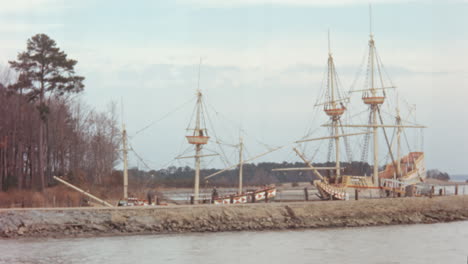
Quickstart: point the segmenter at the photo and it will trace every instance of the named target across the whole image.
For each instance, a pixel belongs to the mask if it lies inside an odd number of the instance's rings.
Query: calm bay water
[[[153,263],[201,263],[206,264],[247,263],[286,263],[290,264],[311,263],[467,263],[468,249],[468,221],[442,224],[333,229],[259,232],[239,232],[136,236],[93,238],[0,240],[0,263]]]

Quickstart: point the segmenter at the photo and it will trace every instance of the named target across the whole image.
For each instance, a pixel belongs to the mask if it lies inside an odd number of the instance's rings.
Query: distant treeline
[[[290,168],[307,167],[307,165],[299,162],[293,163],[284,162],[280,163],[272,162],[265,162],[256,164],[244,164],[243,169],[243,185],[258,186],[275,183],[274,184],[294,182],[310,182],[319,178],[311,171],[292,171],[276,172],[271,170],[278,168]],[[187,167],[177,167],[173,166],[166,169],[145,171],[135,168],[129,169],[129,177],[130,185],[134,184],[140,186],[144,186],[152,188],[157,187],[193,187],[194,179],[194,169]],[[220,170],[218,169],[202,169],[200,182],[202,187],[235,187],[238,183],[239,170],[235,169],[226,171],[205,181],[203,178]],[[373,168],[366,162],[342,162],[340,167],[345,168],[342,172],[342,175],[355,175],[362,176],[364,175],[371,176]],[[427,171],[427,177],[446,181],[450,180],[449,174],[435,169]],[[113,182],[116,184],[120,184],[122,177],[122,171],[114,171]],[[332,167],[335,165],[332,161],[327,163],[314,163],[313,165],[317,167]],[[328,171],[320,171],[323,176],[334,176]]]
[[[438,169],[432,169],[427,171],[427,178],[431,178],[445,181],[449,181],[450,179],[450,177],[448,173],[439,171]]]
[[[318,179],[312,171],[296,171],[274,172],[273,169],[278,168],[290,168],[305,167],[308,165],[298,162],[294,163],[282,162],[284,163],[267,162],[255,164],[244,164],[243,169],[243,181],[244,185],[256,186],[275,183],[296,182],[309,182]],[[146,171],[135,168],[129,169],[129,178],[130,184],[141,184],[150,187],[193,187],[194,177],[194,169],[187,167],[173,167],[166,168],[168,169]],[[203,169],[201,172],[201,178],[200,180],[201,186],[216,186],[223,187],[236,186],[238,182],[239,169],[229,170],[211,178],[207,181],[204,180],[205,177],[219,171],[219,169]],[[341,166],[345,168],[342,173],[345,175],[371,175],[372,168],[368,163],[356,162],[349,163],[343,162]],[[327,163],[315,163],[314,166],[321,167],[333,167],[334,163],[331,162]],[[328,171],[320,171],[325,176],[329,176]],[[117,171],[115,175],[121,176],[123,172]]]

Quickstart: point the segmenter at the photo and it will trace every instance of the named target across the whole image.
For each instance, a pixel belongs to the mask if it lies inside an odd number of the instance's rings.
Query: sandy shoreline
[[[257,230],[269,230],[311,228],[353,227],[366,226],[409,224],[434,223],[468,220],[468,196],[446,196],[430,198],[425,197],[417,198],[373,199],[354,201],[341,201],[307,202],[231,205],[220,206],[210,205],[186,206],[163,206],[155,208],[144,207],[122,208],[60,208],[0,209],[0,237],[6,238],[25,237],[79,237],[146,234],[196,232],[211,232]]]

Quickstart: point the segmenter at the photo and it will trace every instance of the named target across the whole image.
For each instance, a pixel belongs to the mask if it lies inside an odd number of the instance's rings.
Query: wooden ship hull
[[[213,203],[217,205],[224,204],[239,204],[252,203],[260,201],[264,201],[266,199],[270,200],[271,199],[275,199],[277,190],[273,187],[274,188],[269,188],[257,190],[252,192],[243,193],[243,194],[230,195],[219,197],[213,199]]]
[[[403,157],[399,161],[400,163],[401,177],[398,177],[398,180],[408,184],[414,184],[418,183],[423,182],[426,177],[426,172],[423,152],[410,152],[409,154]],[[379,179],[393,179],[395,174],[397,176],[397,170],[394,165],[391,163],[387,164],[385,170],[379,173]]]
[[[411,152],[400,159],[400,169],[402,173],[401,177],[397,177],[397,170],[393,163],[387,164],[384,171],[379,172],[379,186],[375,186],[372,181],[372,177],[366,176],[342,176],[340,184],[330,184],[323,181],[315,181],[314,183],[319,193],[319,197],[324,200],[347,200],[349,196],[349,192],[355,189],[376,189],[396,192],[402,194],[406,193],[407,186],[414,185],[423,182],[426,178],[426,172],[424,154],[423,152]]]
[[[318,192],[318,197],[323,200],[347,200],[349,199],[349,195],[346,190],[346,188],[341,187],[326,183],[325,181],[316,180],[313,185],[317,188]]]

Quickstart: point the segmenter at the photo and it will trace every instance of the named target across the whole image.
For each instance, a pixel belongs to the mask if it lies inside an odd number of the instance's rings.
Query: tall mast
[[[399,105],[398,94],[398,92],[396,96],[397,98],[396,118],[397,130],[397,167],[396,169],[397,177],[401,177],[402,176],[401,169],[401,136],[402,128],[400,127],[401,125],[401,119]]]
[[[334,61],[331,50],[330,31],[328,31],[328,59],[327,63],[328,67],[327,90],[327,95],[325,99],[324,110],[326,114],[330,117],[332,124],[332,133],[334,137],[335,145],[336,178],[339,178],[341,175],[340,160],[340,141],[338,136],[339,134],[339,121],[341,117],[345,110],[344,105],[338,106],[337,102],[342,100],[345,98],[340,98],[340,94],[338,92],[338,84],[336,80],[336,72],[335,68]]]
[[[331,91],[331,103],[333,108],[336,108],[336,105],[334,91],[334,64],[332,55],[331,51],[330,36],[330,30],[328,30],[328,56],[329,54],[328,61],[328,68],[329,84],[329,88]]]
[[[189,144],[195,145],[195,170],[194,189],[194,193],[193,197],[194,199],[194,203],[198,203],[199,197],[200,168],[201,160],[201,156],[202,146],[208,143],[209,137],[208,137],[206,128],[202,127],[203,110],[202,93],[199,86],[200,82],[200,78],[201,58],[200,63],[198,77],[197,99],[196,106],[196,115],[195,122],[193,130],[193,134],[190,136],[186,136],[187,140],[188,140]]]
[[[123,199],[126,200],[128,199],[128,158],[127,135],[125,124],[122,124],[122,134],[123,154]]]
[[[378,185],[378,128],[376,127],[377,123],[377,110],[378,104],[371,104],[373,119],[372,121],[374,126],[373,129],[373,148],[374,146],[373,153],[374,158],[373,179],[374,185]],[[369,22],[370,28],[369,53],[371,64],[371,85],[370,89],[373,97],[376,97],[376,94],[374,78],[374,55],[375,43],[373,38],[372,25],[372,7],[373,6],[369,5]]]
[[[329,80],[331,92],[331,104],[334,109],[337,107],[335,99],[335,87],[334,82],[336,74],[335,72],[334,65],[333,57],[332,55],[330,45],[331,47],[330,40],[330,31],[328,31],[328,37],[329,57],[328,62],[329,68],[329,72],[330,80]],[[332,121],[334,128],[333,126],[335,138],[335,150],[336,172],[336,176],[338,179],[341,175],[340,160],[340,150],[339,137],[336,136],[339,134],[338,118],[334,118]]]
[[[377,119],[379,107],[385,100],[385,96],[378,96],[375,81],[375,63],[377,59],[375,53],[375,42],[373,38],[372,25],[372,8],[369,4],[370,35],[369,44],[369,69],[370,77],[369,88],[363,94],[362,98],[365,104],[370,105],[370,114],[372,118],[371,122],[373,129],[373,181],[374,185],[379,186],[378,177],[379,172],[378,149],[379,149],[378,142],[378,119]],[[382,89],[384,89],[383,85],[382,76],[380,76],[380,69],[379,71],[379,76],[381,80],[382,84]]]
[[[371,106],[373,118],[373,145],[374,149],[373,151],[374,161],[373,176],[373,180],[375,185],[378,185],[378,171],[379,167],[378,156],[378,139],[377,116],[378,104],[372,104]],[[371,92],[373,97],[376,97],[376,93],[374,79],[374,48],[375,48],[372,34],[371,32],[369,44],[370,45],[371,67]]]
[[[194,200],[196,204],[199,198],[199,190],[200,168],[200,159],[201,151],[202,147],[201,144],[196,144],[195,147],[195,171],[194,192]],[[195,133],[199,135],[197,136],[202,136],[203,134],[202,129],[201,131],[200,126],[201,102],[202,94],[199,89],[197,92],[197,107],[196,114]]]
[[[242,194],[243,192],[243,155],[243,140],[242,136],[240,136],[239,151],[239,187],[238,194]]]

